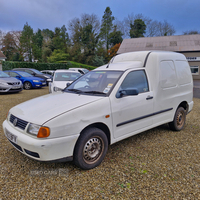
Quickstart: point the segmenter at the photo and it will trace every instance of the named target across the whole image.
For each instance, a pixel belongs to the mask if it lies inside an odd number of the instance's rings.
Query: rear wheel
[[[174,120],[173,121],[169,123],[169,126],[171,130],[178,131],[182,130],[185,124],[186,120],[186,112],[184,108],[183,107],[179,107],[176,112],[174,118]]]
[[[105,156],[108,148],[108,142],[107,137],[103,131],[97,128],[88,128],[90,129],[86,129],[80,136],[77,142],[74,153],[74,163],[79,167],[83,169],[91,169],[97,166],[101,163]]]
[[[30,82],[24,82],[23,86],[24,88],[24,89],[28,90],[32,88],[32,86]]]

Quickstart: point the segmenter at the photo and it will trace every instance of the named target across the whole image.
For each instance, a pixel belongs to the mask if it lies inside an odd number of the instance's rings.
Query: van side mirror
[[[68,82],[66,85],[67,88],[71,83]]]
[[[139,93],[138,89],[132,88],[134,89],[129,89],[119,90],[116,95],[116,98],[121,98],[125,96],[135,96],[139,94]]]

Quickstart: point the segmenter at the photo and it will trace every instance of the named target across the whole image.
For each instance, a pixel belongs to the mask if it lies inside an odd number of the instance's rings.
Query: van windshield
[[[121,71],[91,71],[81,77],[77,80],[75,81],[63,91],[68,92],[83,93],[87,94],[98,94],[106,96],[109,92],[110,93],[116,83],[123,72]]]

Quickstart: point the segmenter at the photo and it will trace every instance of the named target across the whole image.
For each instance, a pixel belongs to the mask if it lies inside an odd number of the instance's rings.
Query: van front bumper
[[[3,123],[3,128],[5,136],[16,149],[25,155],[33,159],[40,161],[51,161],[55,162],[59,161],[71,161],[73,157],[73,153],[76,142],[79,136],[79,134],[71,136],[66,136],[64,137],[44,139],[34,138],[33,137],[19,131],[18,131],[16,127],[12,127],[6,120]]]
[[[192,111],[194,103],[192,100],[188,105],[189,105],[188,108],[188,112],[186,113],[190,113]]]

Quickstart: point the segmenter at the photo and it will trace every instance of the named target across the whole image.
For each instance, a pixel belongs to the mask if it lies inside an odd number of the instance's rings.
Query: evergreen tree
[[[47,57],[51,56],[52,53],[54,49],[53,45],[53,41],[54,33],[52,30],[47,29],[43,29],[42,32],[43,40],[42,55],[42,60],[43,62],[47,62]]]
[[[130,29],[131,27],[130,32],[130,36],[131,38],[135,38],[144,37],[145,32],[146,28],[146,26],[143,20],[141,19],[136,19],[135,21],[134,19],[134,24],[130,24]]]
[[[69,36],[67,32],[67,30],[65,26],[66,25],[63,25],[60,30],[60,36],[62,40],[61,41],[63,44],[63,50],[66,54],[68,51],[68,47],[70,42],[69,41]]]
[[[53,40],[52,39],[53,44],[53,48],[58,50],[58,49],[63,51],[67,53],[67,46],[69,39],[66,27],[65,26],[64,24],[61,28],[57,27],[55,28]]]
[[[20,40],[22,51],[25,57],[28,56],[29,63],[30,62],[32,62],[32,43],[33,29],[27,24],[29,23],[26,23],[23,28],[23,30],[21,34]]]
[[[81,17],[81,19],[75,18],[69,23],[69,29],[71,32],[72,43],[72,47],[70,53],[71,58],[73,61],[80,62],[86,64],[92,64],[93,62],[94,57],[96,53],[97,45],[98,45],[99,37],[100,23],[96,15],[92,14],[93,15],[83,14]]]
[[[112,15],[112,10],[111,12],[110,7],[107,7],[102,18],[101,30],[99,31],[101,31],[100,34],[101,38],[105,40],[103,41],[105,41],[107,50],[109,49],[109,34],[113,27],[113,20],[115,19]]]
[[[48,62],[50,63],[54,63],[64,61],[62,62],[67,62],[67,61],[69,57],[69,55],[64,52],[64,51],[59,49],[57,50],[55,49],[51,56],[47,58]]]
[[[42,59],[42,54],[43,38],[42,33],[40,29],[38,29],[38,30],[32,37],[32,51],[34,58],[34,60],[38,60],[41,61]]]
[[[122,42],[123,40],[122,35],[123,35],[121,31],[117,31],[117,26],[114,26],[114,28],[113,33],[112,31],[109,35],[109,44],[113,46]]]

